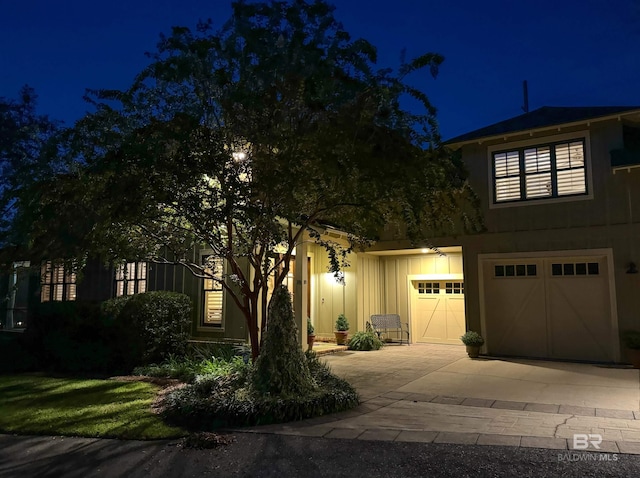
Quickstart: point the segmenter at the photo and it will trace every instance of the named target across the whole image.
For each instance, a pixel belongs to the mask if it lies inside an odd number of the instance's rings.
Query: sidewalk
[[[379,352],[342,352],[324,357],[335,373],[349,380],[361,394],[362,404],[353,410],[339,414],[289,424],[258,427],[243,431],[319,437],[409,442],[499,445],[567,450],[574,449],[574,434],[595,434],[586,451],[640,454],[640,378],[638,370],[600,365],[536,361],[470,360],[462,347],[438,345],[413,345],[408,346],[389,346]]]

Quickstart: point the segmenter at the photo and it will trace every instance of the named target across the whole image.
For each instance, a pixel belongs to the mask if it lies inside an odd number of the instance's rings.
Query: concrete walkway
[[[323,357],[337,374],[356,386],[363,404],[351,411],[290,424],[256,427],[249,430],[254,432],[350,439],[517,446],[569,450],[578,449],[587,437],[582,435],[574,448],[574,434],[593,434],[585,451],[640,454],[640,371],[631,368],[601,365],[522,360],[468,359],[463,347],[442,345],[391,345],[378,352],[343,352]]]

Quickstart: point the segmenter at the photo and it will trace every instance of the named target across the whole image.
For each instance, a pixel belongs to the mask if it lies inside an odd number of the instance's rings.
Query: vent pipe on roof
[[[524,104],[522,108],[525,113],[529,113],[529,106],[528,89],[527,80],[523,80],[523,92]]]

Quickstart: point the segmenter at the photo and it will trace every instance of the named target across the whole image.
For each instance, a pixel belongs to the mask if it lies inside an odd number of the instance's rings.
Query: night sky
[[[445,139],[522,113],[522,80],[528,80],[530,109],[551,106],[640,105],[640,0],[517,0],[505,1],[337,0],[335,14],[352,36],[366,38],[379,49],[378,67],[398,67],[401,49],[407,48],[407,59],[431,50],[446,56],[439,75],[435,80],[426,72],[413,76],[411,82],[426,92],[437,108],[442,135]],[[39,112],[71,124],[89,109],[82,99],[85,88],[126,88],[147,61],[144,52],[154,50],[160,32],[168,32],[172,25],[194,26],[199,19],[212,18],[216,26],[222,25],[230,13],[230,1],[223,0],[0,0],[0,96],[15,97],[23,83],[33,86],[39,96]]]

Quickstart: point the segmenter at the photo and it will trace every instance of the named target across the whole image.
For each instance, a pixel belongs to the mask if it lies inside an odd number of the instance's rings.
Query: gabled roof
[[[499,136],[570,123],[574,123],[603,117],[614,116],[632,112],[640,112],[640,106],[609,106],[587,107],[550,107],[546,106],[535,110],[470,132],[448,140],[444,143],[450,146],[456,144],[464,143],[490,137]]]

